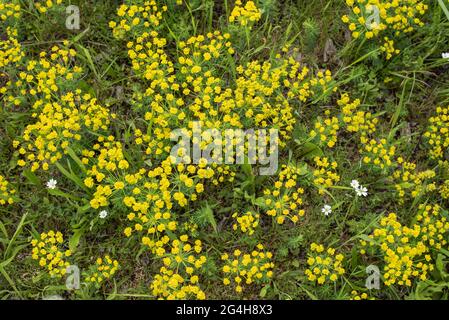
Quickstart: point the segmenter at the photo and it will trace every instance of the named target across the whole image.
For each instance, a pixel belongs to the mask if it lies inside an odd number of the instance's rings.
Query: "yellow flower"
[[[324,246],[313,242],[310,246],[309,256],[307,260],[308,267],[305,271],[305,275],[307,276],[308,280],[312,282],[316,282],[321,285],[323,284],[328,280],[334,282],[338,280],[338,276],[344,274],[346,270],[341,266],[345,257],[341,254],[335,255],[336,250],[330,247],[325,250]]]

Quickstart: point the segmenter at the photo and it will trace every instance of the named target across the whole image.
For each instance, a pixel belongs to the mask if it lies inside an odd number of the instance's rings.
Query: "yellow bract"
[[[449,144],[449,107],[437,107],[435,116],[429,118],[429,126],[427,132],[424,133],[424,136],[430,146],[429,154],[431,158],[438,159],[442,159],[447,151]]]
[[[333,118],[318,119],[315,123],[314,128],[309,133],[310,138],[316,138],[318,145],[325,145],[330,148],[334,147],[337,141],[337,133],[340,127],[338,118],[332,117]]]
[[[245,26],[249,25],[250,26],[261,18],[261,11],[257,7],[253,1],[247,1],[244,6],[241,0],[235,0],[235,6],[233,9],[229,18],[229,21],[232,22],[237,21],[240,25]]]
[[[337,162],[333,161],[331,163],[327,157],[315,157],[314,160],[316,169],[313,171],[314,181],[313,181],[315,185],[318,189],[319,194],[324,194],[326,189],[331,187],[340,181],[340,177],[336,170],[338,166]]]
[[[435,171],[431,170],[420,171],[416,170],[416,164],[404,161],[401,156],[397,159],[398,165],[398,169],[394,171],[392,177],[396,183],[395,187],[399,196],[400,203],[404,202],[406,196],[406,192],[409,190],[411,198],[415,198],[429,192],[433,191],[437,188],[434,182],[430,182],[436,175]]]
[[[278,224],[284,224],[286,219],[290,220],[294,223],[299,221],[300,217],[304,216],[305,212],[301,207],[303,201],[301,196],[304,192],[303,188],[299,187],[299,183],[300,175],[304,173],[301,169],[291,166],[283,165],[277,180],[272,188],[268,188],[264,190],[264,195],[263,199],[266,210],[266,214],[273,217]]]
[[[4,2],[4,0],[0,0],[0,19],[3,23],[3,21],[7,21],[9,19],[16,19],[20,17],[21,15],[21,9],[20,4],[16,3]]]
[[[241,293],[246,285],[248,286],[254,283],[260,284],[269,282],[273,275],[274,262],[271,262],[272,257],[272,253],[270,252],[263,251],[264,247],[260,244],[258,244],[256,249],[249,253],[244,253],[239,250],[235,250],[232,255],[223,254],[221,259],[225,262],[222,268],[223,278],[223,285],[233,285],[236,292]]]
[[[111,278],[117,271],[119,267],[119,264],[117,260],[112,260],[109,255],[105,255],[104,257],[100,257],[96,259],[95,264],[89,267],[88,271],[83,274],[86,283],[94,283],[98,285],[106,280]]]
[[[327,250],[322,244],[312,243],[310,246],[309,256],[307,260],[308,267],[305,271],[305,275],[307,276],[308,280],[320,285],[324,284],[328,280],[333,282],[337,281],[339,277],[345,273],[345,270],[342,265],[344,257],[342,254],[336,254],[336,250],[330,246]]]
[[[382,43],[380,47],[381,51],[385,54],[387,60],[391,59],[393,55],[399,54],[400,50],[394,48],[394,40],[390,39],[387,35],[396,37],[411,32],[417,27],[422,27],[424,24],[421,18],[428,10],[428,6],[425,1],[417,0],[346,0],[346,3],[350,10],[350,14],[342,16],[342,21],[347,24],[352,35],[355,39],[363,37],[369,40],[379,38]]]
[[[346,126],[347,132],[360,133],[361,137],[365,137],[375,132],[378,119],[373,117],[371,113],[359,110],[361,102],[359,99],[356,99],[351,102],[350,96],[346,93],[341,96],[337,103],[341,108],[342,119]]]
[[[46,269],[51,276],[62,277],[67,271],[67,267],[71,264],[64,259],[71,256],[71,251],[62,249],[64,243],[64,239],[62,233],[51,230],[50,231],[42,233],[36,238],[31,241],[32,247],[32,259],[38,260],[40,266]]]
[[[171,300],[176,299],[197,299],[201,300],[206,298],[204,292],[200,289],[199,282],[199,278],[196,274],[206,262],[207,260],[205,255],[200,255],[202,250],[202,243],[199,239],[190,241],[188,235],[184,234],[174,240],[165,248],[161,247],[156,250],[156,254],[162,261],[164,266],[160,268],[160,273],[155,276],[151,286],[152,294],[158,298]]]
[[[423,281],[428,279],[429,274],[435,267],[431,252],[432,248],[438,250],[447,244],[447,235],[449,231],[449,223],[446,217],[446,213],[437,205],[423,205],[419,206],[419,212],[416,218],[416,222],[410,227],[402,225],[398,220],[396,214],[392,213],[387,216],[382,218],[380,222],[380,227],[375,229],[369,238],[373,240],[368,243],[364,241],[361,242],[362,246],[367,247],[370,252],[379,252],[385,263],[383,275],[385,285],[389,286],[395,284],[403,286],[412,286],[414,277]],[[362,253],[368,252],[363,248]]]
[[[34,4],[40,13],[45,13],[50,9],[55,8],[53,7],[62,4],[63,0],[44,0],[42,1],[34,1]]]
[[[17,39],[17,30],[10,28],[12,27],[7,27],[6,32],[6,39],[0,39],[0,68],[6,67],[10,64],[14,64],[20,62],[25,55],[20,44]],[[10,81],[5,87],[0,88],[0,93],[4,93],[3,90],[6,90],[7,87],[11,85]],[[7,74],[0,73],[0,77],[7,77]]]
[[[15,203],[14,202],[13,196],[15,195],[16,191],[16,190],[11,187],[9,183],[4,177],[0,175],[0,205],[11,204]]]
[[[232,216],[236,221],[238,223],[234,223],[232,227],[234,229],[232,230],[237,230],[239,227],[242,232],[246,233],[247,231],[248,235],[252,235],[255,231],[259,224],[259,214],[249,211],[241,215],[238,215],[238,213],[234,213]]]

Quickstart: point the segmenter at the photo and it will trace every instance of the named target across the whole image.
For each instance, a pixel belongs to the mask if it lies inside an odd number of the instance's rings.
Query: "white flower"
[[[362,186],[357,180],[352,180],[350,185],[354,190],[356,192],[357,196],[362,196],[366,197],[368,195],[367,188]]]
[[[55,189],[57,184],[57,181],[54,179],[50,179],[47,183],[46,185],[48,189]]]
[[[367,190],[368,191],[366,187],[361,186],[355,190],[357,195],[358,196],[362,196],[366,197],[368,194]]]
[[[358,181],[356,180],[352,180],[350,185],[352,185],[350,186],[356,190],[358,189],[360,185]]]
[[[332,213],[332,209],[331,206],[327,205],[324,205],[322,209],[321,210],[323,214],[327,216]]]
[[[449,52],[445,52],[447,53],[442,53],[442,58],[445,59],[449,59]]]
[[[100,212],[99,215],[100,218],[103,219],[107,217],[108,213],[106,210],[104,210]]]

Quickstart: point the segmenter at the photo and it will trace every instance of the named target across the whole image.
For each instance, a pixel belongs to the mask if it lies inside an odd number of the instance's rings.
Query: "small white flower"
[[[362,196],[366,197],[368,194],[367,190],[368,191],[366,187],[361,186],[355,190],[357,195],[358,196]]]
[[[356,190],[358,189],[360,185],[358,181],[356,180],[352,180],[350,185],[352,185],[350,186]]]
[[[108,213],[106,210],[104,210],[100,212],[99,215],[100,218],[103,219],[107,217]]]
[[[449,59],[449,52],[445,52],[447,53],[442,53],[442,58],[445,59]]]
[[[321,210],[323,214],[327,216],[332,213],[332,209],[331,206],[327,205],[324,205],[322,209]]]
[[[368,195],[368,191],[366,187],[364,187],[356,180],[352,180],[350,185],[354,190],[356,192],[357,196],[362,196],[366,197]]]
[[[48,189],[55,189],[57,184],[57,181],[54,179],[50,179],[47,183],[46,185]]]

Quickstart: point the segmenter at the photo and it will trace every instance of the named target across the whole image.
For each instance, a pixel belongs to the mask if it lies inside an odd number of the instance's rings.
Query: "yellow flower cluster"
[[[344,93],[341,97],[337,102],[337,103],[341,108],[342,119],[346,126],[346,131],[353,133],[360,133],[362,137],[364,137],[375,132],[378,119],[373,117],[372,113],[356,110],[360,107],[361,101],[358,99],[356,99],[351,102],[351,100],[348,94]]]
[[[204,186],[199,179],[209,179],[214,175],[214,171],[210,168],[198,167],[191,165],[187,166],[180,164],[173,168],[168,160],[162,162],[161,166],[149,171],[145,180],[142,175],[136,180],[143,188],[134,187],[132,196],[127,196],[123,199],[123,203],[135,211],[128,215],[128,219],[133,223],[133,228],[129,227],[125,229],[125,235],[130,236],[133,230],[140,231],[144,229],[148,234],[142,239],[142,243],[148,246],[153,250],[162,244],[159,240],[160,234],[167,230],[172,231],[176,230],[177,226],[176,218],[171,212],[172,207],[176,204],[180,207],[186,207],[189,201],[196,201],[199,193],[200,195],[204,190]],[[192,178],[195,173],[196,177]]]
[[[37,171],[41,166],[43,170],[48,170],[50,166],[60,160],[70,147],[71,141],[79,141],[82,137],[79,132],[84,128],[94,131],[102,130],[106,130],[110,120],[115,115],[110,115],[109,110],[99,105],[96,98],[92,98],[89,94],[82,95],[79,89],[74,93],[70,92],[60,98],[60,102],[45,102],[42,100],[37,100],[32,107],[37,111],[34,116],[38,119],[35,123],[28,125],[25,129],[22,136],[22,144],[18,141],[14,141],[14,145],[22,158],[17,163],[22,166],[30,165],[32,171]]]
[[[122,4],[117,10],[117,14],[121,19],[118,23],[111,21],[108,26],[113,29],[113,36],[119,39],[123,38],[127,35],[131,36],[135,34],[141,34],[145,32],[144,30],[151,30],[159,26],[162,17],[162,13],[167,10],[167,6],[163,6],[159,8],[155,0],[149,0],[141,3],[128,5],[129,4]]]
[[[350,300],[375,300],[374,298],[370,298],[366,292],[359,293],[355,290],[354,290],[350,292],[352,296]]]
[[[444,180],[440,186],[439,185],[438,191],[440,195],[443,199],[449,199],[449,180]]]
[[[340,177],[336,171],[338,165],[336,161],[330,162],[327,157],[314,157],[315,168],[316,167],[313,171],[314,180],[313,182],[318,189],[319,194],[322,195],[324,194],[326,189],[331,187],[340,181]]]
[[[20,17],[21,15],[21,9],[20,4],[17,3],[5,2],[2,0],[0,2],[0,19],[1,21],[5,21],[9,19],[10,18],[16,19]]]
[[[16,64],[21,61],[21,60],[25,55],[19,42],[17,39],[17,30],[10,27],[7,27],[6,31],[6,35],[5,39],[1,38],[0,41],[0,68],[4,68],[11,64]],[[0,89],[0,94],[4,94],[7,87],[10,86],[10,83]],[[6,76],[6,74],[0,73],[0,76]]]
[[[259,219],[260,215],[251,211],[249,211],[245,213],[241,215],[240,216],[237,212],[232,215],[232,218],[236,219],[236,223],[234,223],[232,227],[234,231],[238,229],[245,233],[248,232],[249,235],[252,235],[255,231],[259,224]]]
[[[173,231],[177,229],[177,222],[169,211],[172,205],[169,194],[165,192],[161,199],[155,191],[158,186],[157,182],[153,182],[147,186],[151,189],[146,191],[148,193],[146,199],[144,197],[140,202],[138,198],[136,200],[137,194],[136,192],[138,188],[140,195],[140,189],[137,187],[134,188],[134,196],[126,196],[123,201],[126,206],[132,208],[133,212],[129,213],[127,217],[132,224],[132,227],[128,227],[123,231],[127,237],[131,236],[132,232],[137,231],[135,232],[145,231],[141,239],[143,245],[148,246],[153,252],[167,243],[170,239],[166,236],[161,236],[167,231]],[[149,210],[151,201],[155,205],[150,212]],[[174,196],[176,201],[177,196]]]
[[[397,0],[393,1],[387,0],[345,0],[351,10],[350,14],[342,16],[342,21],[347,24],[354,38],[363,37],[367,39],[377,38],[384,34],[384,43],[381,50],[386,53],[387,60],[391,58],[393,54],[399,53],[399,50],[394,49],[394,41],[389,39],[386,35],[397,36],[411,32],[417,27],[421,27],[425,24],[420,20],[429,8],[425,1],[417,0]]]
[[[166,43],[165,38],[158,38],[158,34],[155,30],[149,33],[145,32],[135,40],[127,43],[128,52],[128,56],[131,60],[132,67],[137,75],[148,82],[149,86],[143,94],[144,97],[152,97],[154,101],[151,101],[158,115],[160,111],[159,97],[153,98],[153,95],[156,89],[164,91],[171,87],[174,81],[173,70],[173,64],[163,50]],[[140,102],[142,98],[142,93],[139,92],[135,99]],[[146,116],[146,120],[150,120],[149,116],[153,114],[149,112]]]
[[[302,81],[310,71],[305,67],[300,70],[300,65],[292,59],[280,61],[280,65],[276,66],[268,62],[261,63],[257,61],[250,62],[245,67],[239,66],[236,70],[240,76],[236,81],[237,87],[234,92],[234,101],[226,103],[226,108],[235,108],[238,111],[244,111],[242,121],[240,116],[235,115],[234,118],[239,121],[234,124],[231,120],[228,124],[240,127],[255,127],[260,128],[273,127],[278,128],[281,139],[279,143],[281,147],[285,144],[283,139],[287,140],[291,135],[295,121],[293,114],[293,110],[288,101],[279,90],[284,86],[288,91],[287,96],[292,98],[297,97],[304,102],[312,93],[311,86],[309,81]],[[274,102],[269,98],[274,97]],[[226,113],[226,109],[222,110]]]
[[[307,276],[308,280],[318,284],[324,284],[328,280],[335,282],[339,277],[345,273],[345,269],[341,266],[344,258],[343,254],[336,254],[336,249],[329,247],[326,251],[324,246],[320,244],[312,243],[310,246],[309,256],[307,260],[308,267],[305,271],[305,275]]]
[[[85,272],[84,277],[86,283],[94,283],[98,285],[104,281],[111,278],[117,271],[119,267],[119,264],[117,260],[112,260],[109,255],[105,255],[103,258],[100,257],[96,259],[95,264],[90,267],[88,271]]]
[[[233,9],[229,18],[229,22],[237,21],[243,26],[251,25],[256,22],[260,20],[262,14],[260,8],[259,10],[253,1],[247,1],[243,7],[242,0],[235,0],[235,6]]]
[[[174,231],[177,229],[177,223],[173,214],[167,209],[163,209],[164,205],[172,206],[169,200],[165,203],[163,199],[158,199],[158,195],[149,193],[147,198],[155,198],[155,207],[149,210],[149,201],[143,200],[139,202],[133,197],[125,197],[124,201],[125,205],[129,206],[134,210],[126,216],[133,226],[125,228],[124,233],[129,238],[133,232],[143,232],[141,239],[142,244],[146,246],[154,253],[170,241],[169,239],[164,233]],[[153,186],[158,186],[154,182]]]
[[[39,237],[31,241],[32,247],[32,259],[39,261],[39,265],[47,270],[51,276],[61,277],[66,273],[66,269],[71,264],[63,259],[71,256],[71,250],[61,250],[61,246],[63,245],[64,241],[62,233],[51,230],[45,233],[41,233]]]
[[[45,13],[47,12],[56,6],[62,4],[62,1],[64,0],[44,0],[40,2],[38,1],[34,1],[33,3],[40,13]]]
[[[429,118],[429,125],[428,129],[424,134],[424,136],[427,140],[430,147],[429,154],[431,158],[436,159],[441,159],[444,157],[449,146],[449,106],[447,107],[437,107],[435,116]]]
[[[395,48],[394,45],[394,41],[387,37],[384,37],[384,41],[383,45],[381,45],[380,49],[386,56],[386,60],[390,60],[393,56],[394,55],[396,55],[400,53],[400,50]]]
[[[222,271],[224,275],[223,282],[224,285],[229,285],[233,284],[237,293],[241,293],[243,290],[245,285],[250,285],[254,283],[260,284],[269,282],[273,275],[274,262],[271,262],[272,257],[272,253],[263,251],[264,247],[259,243],[256,250],[254,250],[250,253],[242,253],[240,250],[236,249],[231,256],[226,253],[221,257],[225,264],[222,268]]]
[[[361,140],[363,146],[360,152],[363,157],[363,162],[366,164],[371,164],[382,169],[391,167],[395,165],[394,159],[396,148],[395,146],[388,146],[386,139],[382,139],[378,140],[374,139],[369,139],[365,137],[362,137]]]
[[[0,100],[2,101],[0,111],[8,104],[8,101],[13,101],[16,106],[20,104],[20,98],[14,98],[9,100],[7,95],[12,85],[13,77],[16,74],[20,64],[25,54],[22,50],[22,47],[18,39],[18,33],[17,29],[8,25],[10,21],[13,25],[17,24],[13,20],[20,17],[20,6],[12,3],[5,3],[0,0],[0,20],[5,27],[2,35],[0,38]]]
[[[40,101],[41,105],[54,99],[53,95],[69,93],[71,88],[73,88],[83,69],[77,66],[72,66],[72,61],[76,55],[76,50],[69,48],[63,48],[58,46],[54,46],[47,52],[42,51],[39,55],[39,60],[32,59],[27,61],[23,71],[17,73],[16,78],[9,89],[12,93],[7,96],[6,101],[16,106],[23,104],[29,99],[29,104]],[[64,41],[63,46],[69,46],[68,42]]]
[[[38,59],[30,59],[23,65],[8,73],[8,81],[1,91],[5,105],[20,106],[32,106],[31,117],[35,120],[28,124],[20,137],[15,140],[13,144],[19,154],[18,165],[22,167],[30,167],[33,172],[40,168],[47,170],[67,153],[75,142],[80,141],[86,131],[93,133],[103,130],[107,130],[111,119],[115,117],[108,109],[98,104],[97,99],[88,94],[83,94],[80,89],[73,89],[82,69],[72,63],[76,55],[75,50],[68,48],[69,43],[65,40],[62,46],[53,46],[50,50],[41,52]],[[19,60],[12,60],[18,64]]]
[[[421,228],[421,239],[429,245],[429,246],[438,250],[446,246],[448,242],[447,237],[449,229],[449,222],[447,212],[442,210],[442,208],[438,205],[425,205],[423,204],[419,206],[419,212],[416,218],[417,223]]]
[[[160,274],[156,275],[151,285],[152,294],[161,299],[185,299],[190,298],[205,299],[205,295],[199,286],[199,278],[196,274],[207,261],[206,256],[200,255],[202,250],[202,244],[200,240],[195,240],[191,243],[188,236],[184,234],[177,239],[173,240],[167,249],[161,247],[156,250],[156,256],[160,258],[164,265],[160,270]]]
[[[395,165],[394,159],[396,148],[393,146],[387,146],[387,142],[386,139],[378,139],[370,138],[376,131],[376,126],[378,123],[378,118],[376,118],[370,113],[359,109],[361,105],[361,101],[358,98],[352,101],[347,93],[344,93],[336,103],[341,107],[341,117],[346,126],[346,130],[350,133],[358,133],[362,147],[359,149],[364,164],[370,164],[381,169],[388,168]]]
[[[397,162],[399,167],[393,172],[392,177],[395,183],[395,187],[398,194],[400,203],[403,203],[408,190],[411,198],[415,198],[426,193],[434,191],[436,188],[436,184],[427,182],[436,176],[435,170],[416,171],[416,164],[414,163],[404,161],[402,157],[398,157]]]
[[[11,204],[15,203],[13,198],[16,192],[16,190],[10,187],[9,183],[4,177],[0,175],[0,205]]]
[[[183,268],[185,268],[186,273],[191,274],[193,273],[195,269],[200,269],[202,265],[206,262],[206,257],[203,255],[197,258],[194,256],[201,253],[202,249],[202,243],[200,240],[196,240],[192,243],[190,243],[188,235],[184,234],[179,237],[179,238],[172,241],[168,249],[161,247],[156,251],[156,255],[163,258],[164,265],[167,267],[179,268],[181,264]]]
[[[304,203],[301,196],[304,192],[303,188],[299,187],[299,177],[304,174],[301,169],[293,166],[282,165],[282,169],[279,173],[277,181],[274,182],[274,186],[271,188],[264,189],[264,204],[263,208],[266,210],[266,214],[273,217],[278,224],[283,224],[287,218],[288,219],[295,223],[299,221],[300,217],[304,216],[305,211],[299,207]]]
[[[108,136],[107,138],[100,136],[97,143],[92,147],[92,150],[83,150],[82,155],[83,153],[82,163],[90,166],[86,173],[87,177],[84,180],[84,184],[89,188],[95,187],[95,192],[90,202],[91,207],[95,209],[106,206],[109,204],[108,198],[115,192],[120,192],[125,186],[124,182],[114,174],[117,171],[121,171],[129,168],[129,164],[122,151],[122,143],[115,141],[114,136]],[[136,176],[128,177],[128,181],[136,180]],[[144,172],[137,176],[140,177]]]
[[[159,299],[176,300],[174,299],[185,300],[195,299],[202,300],[206,298],[205,294],[198,285],[199,278],[195,275],[187,278],[179,274],[174,270],[168,269],[165,267],[161,267],[160,273],[155,275],[151,284],[152,294]]]
[[[130,209],[127,218],[131,226],[124,228],[124,233],[128,238],[134,233],[138,233],[142,244],[153,253],[158,255],[165,251],[164,247],[170,240],[166,233],[170,234],[177,229],[177,221],[172,209],[174,206],[185,207],[189,201],[195,201],[204,190],[203,180],[213,179],[215,173],[213,169],[204,164],[194,165],[186,165],[182,164],[174,165],[167,159],[161,162],[160,166],[155,166],[150,171],[143,168],[134,173],[129,173],[130,167],[124,153],[122,144],[116,141],[112,135],[108,137],[100,137],[92,149],[83,151],[82,163],[87,166],[86,177],[83,183],[89,188],[96,188],[89,205],[95,209],[106,206],[111,203]],[[220,174],[220,167],[215,170]]]
[[[181,55],[178,59],[178,63],[180,64],[180,72],[186,77],[193,76],[193,82],[200,85],[204,85],[199,78],[200,74],[211,74],[211,64],[215,61],[225,52],[233,54],[234,50],[230,41],[230,34],[228,33],[221,34],[219,30],[207,33],[206,36],[202,35],[191,37],[184,41],[179,41],[179,47]],[[214,83],[218,83],[218,79],[212,78],[205,84],[213,85]],[[184,83],[180,85],[185,89],[187,83]],[[213,88],[215,92],[218,89]],[[191,89],[195,89],[194,85]],[[184,94],[188,95],[186,91]]]
[[[380,222],[380,227],[375,229],[369,237],[371,241],[369,243],[370,252],[374,254],[379,251],[385,264],[384,269],[384,283],[388,286],[396,284],[402,286],[411,286],[413,278],[418,278],[423,281],[427,279],[429,274],[434,268],[434,264],[432,260],[432,249],[439,249],[447,244],[447,236],[449,229],[449,223],[441,209],[438,205],[420,205],[416,221],[411,227],[403,226],[397,219],[396,214],[391,213],[387,216],[382,218]],[[368,244],[365,240],[361,241],[362,246],[366,248]],[[366,250],[362,248],[361,253],[365,254]]]
[[[337,141],[337,134],[340,127],[339,125],[339,121],[337,117],[333,117],[331,118],[319,119],[315,122],[314,129],[309,132],[309,137],[313,138],[317,137],[319,145],[326,145],[330,148],[334,147]]]

